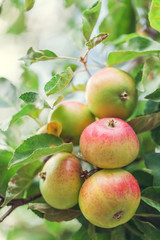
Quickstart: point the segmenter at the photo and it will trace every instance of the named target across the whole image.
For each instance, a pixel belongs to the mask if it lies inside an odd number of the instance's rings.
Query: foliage
[[[77,19],[82,18],[80,32],[84,46],[85,54],[82,55],[78,48],[79,55],[77,59],[77,53],[72,57],[60,56],[57,49],[34,50],[31,45],[25,56],[21,57],[23,72],[17,85],[1,75],[0,82],[0,108],[2,112],[0,119],[0,174],[1,178],[0,185],[0,213],[4,206],[11,206],[10,212],[0,218],[1,223],[16,207],[27,204],[30,210],[46,221],[45,239],[100,240],[141,240],[160,239],[160,177],[159,173],[160,161],[160,67],[159,58],[160,50],[159,35],[160,27],[160,0],[134,1],[124,0],[117,1],[108,0],[95,2],[70,0],[64,0],[64,8],[73,9],[73,14],[67,24],[67,30],[72,28],[74,37],[69,41],[81,40],[77,34],[78,27]],[[47,123],[47,118],[43,121],[41,116],[49,113],[58,103],[64,99],[72,98],[85,91],[86,83],[78,83],[76,76],[81,72],[87,72],[85,78],[89,78],[92,72],[89,60],[91,50],[96,63],[101,62],[101,56],[104,55],[103,64],[98,66],[99,70],[103,66],[113,66],[127,71],[134,77],[137,87],[139,97],[137,107],[134,113],[127,121],[133,128],[138,136],[140,143],[140,151],[138,159],[125,168],[133,174],[139,183],[142,192],[141,203],[134,217],[127,223],[113,229],[101,229],[90,224],[82,215],[78,206],[67,210],[58,210],[51,207],[40,196],[39,188],[35,185],[38,175],[45,161],[53,154],[61,152],[68,152],[79,153],[79,148],[73,147],[72,143],[64,143],[61,138],[49,133],[36,134],[37,130]],[[17,9],[18,15],[14,22],[8,27],[6,34],[22,35],[26,31],[27,24],[26,15],[31,13],[37,3],[33,0],[20,1],[10,0],[9,7]],[[57,61],[58,68],[54,67],[50,78],[44,83],[33,69],[32,65],[39,63],[51,64]],[[61,231],[60,227],[62,223],[55,222],[69,221],[75,218],[81,225],[77,231],[67,230]],[[16,229],[8,234],[8,239],[18,239],[19,232],[29,239],[42,239],[38,232],[31,238],[23,229]],[[1,6],[1,12],[6,11],[4,2]],[[43,95],[39,88],[43,84]],[[68,238],[64,237],[63,232],[68,233]],[[37,196],[32,198],[28,193]]]

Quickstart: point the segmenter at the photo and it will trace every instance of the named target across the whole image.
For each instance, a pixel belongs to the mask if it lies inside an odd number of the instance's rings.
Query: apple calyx
[[[108,120],[107,124],[108,122],[107,126],[110,128],[115,128],[116,126],[117,121],[113,119],[109,120]]]
[[[113,217],[114,219],[119,220],[122,218],[123,212],[124,211],[120,211],[116,213],[113,215]]]
[[[129,96],[126,91],[123,91],[120,95],[120,99],[123,100],[128,100],[129,98]]]
[[[83,171],[82,169],[81,173],[80,177],[81,175],[81,179],[82,177],[84,181],[88,179],[89,177],[89,172],[87,170]]]
[[[40,178],[43,179],[44,182],[46,178],[46,172],[40,172],[39,175]]]
[[[90,176],[91,176],[95,173],[99,171],[100,170],[102,169],[99,168],[95,168],[89,171],[85,170],[83,172],[83,170],[79,173],[81,174],[80,177],[81,175],[81,179],[82,177],[85,182]]]
[[[63,138],[66,143],[69,143],[73,141],[74,140],[73,137],[69,136],[67,136]]]

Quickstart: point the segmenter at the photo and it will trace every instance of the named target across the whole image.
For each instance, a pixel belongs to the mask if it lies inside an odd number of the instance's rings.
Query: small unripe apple
[[[78,159],[71,154],[69,153],[60,153],[50,158],[46,163],[43,168],[41,173],[40,174],[40,190],[43,197],[48,204],[55,208],[60,209],[67,209],[72,207],[78,203],[78,197],[80,188],[82,184],[81,173],[81,165]]]
[[[135,108],[137,101],[137,94],[136,85],[132,77],[127,73],[121,70],[114,68],[108,67],[99,71],[92,75],[87,84],[86,89],[86,95],[87,103],[89,108],[93,113],[93,114],[99,118],[114,117],[123,119],[127,119],[131,115]]]
[[[127,222],[132,218],[136,211],[139,205],[140,199],[140,189],[138,184],[135,178],[128,172],[124,170],[120,169],[114,169],[110,170],[101,170],[97,172],[87,179],[83,184],[80,191],[79,198],[79,205],[82,212],[86,219],[96,226],[104,228],[112,228]]]
[[[114,118],[105,118],[97,121],[93,123],[86,127],[82,133],[80,140],[80,147],[82,154],[87,161],[92,164],[100,168],[117,168],[125,166],[135,160],[139,152],[139,142],[137,137],[134,131],[130,125],[124,121],[120,119]]]
[[[85,104],[79,102],[73,101],[67,101],[63,103],[57,106],[57,107],[51,114],[49,121],[53,121],[55,120],[62,124],[62,131],[61,135],[62,139],[66,142],[73,142],[75,145],[79,143],[79,139],[81,134],[85,127],[95,121],[95,119],[93,115]]]

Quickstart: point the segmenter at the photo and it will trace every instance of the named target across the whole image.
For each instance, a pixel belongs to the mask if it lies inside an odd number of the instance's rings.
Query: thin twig
[[[87,62],[85,62],[84,65],[85,69],[90,77],[92,76],[90,72],[87,67]]]
[[[10,207],[8,211],[0,218],[0,223],[4,221],[4,219],[8,217],[14,210],[14,209],[17,207],[13,206],[11,207]]]
[[[32,201],[36,199],[41,197],[41,196],[40,192],[39,194],[37,194],[33,196],[28,197],[23,199],[12,199],[7,205],[7,206],[11,206],[7,212],[0,218],[0,222],[3,222],[5,218],[9,216],[16,208],[24,205],[27,204]],[[2,195],[1,195],[1,196],[5,197]],[[4,202],[4,199],[3,200]]]
[[[71,60],[75,61],[80,62],[80,59],[72,57],[59,56],[55,58],[58,59],[62,59],[67,60]]]
[[[87,57],[88,54],[90,50],[89,47],[83,57],[83,59],[85,59],[86,61]]]
[[[18,207],[26,204],[42,196],[41,195],[40,193],[33,196],[30,196],[26,198],[18,199],[13,199],[6,205],[9,206],[14,206]]]
[[[80,60],[80,61],[84,66],[85,69],[89,75],[90,77],[91,75],[91,74],[88,69],[87,66],[87,57],[90,50],[89,47],[83,57],[81,55]]]
[[[28,116],[32,118],[41,128],[43,125],[40,121],[32,116],[33,115],[28,114]]]
[[[86,69],[82,69],[82,70],[75,71],[74,74],[75,76],[77,73],[86,72]]]

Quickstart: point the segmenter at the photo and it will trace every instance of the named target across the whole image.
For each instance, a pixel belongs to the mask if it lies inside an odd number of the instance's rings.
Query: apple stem
[[[39,175],[39,177],[45,181],[46,177],[46,172],[40,172]]]
[[[108,127],[115,128],[116,126],[116,121],[113,119],[112,119],[108,121]]]
[[[120,98],[121,100],[125,100],[129,99],[129,96],[125,90],[121,95],[120,93]]]

